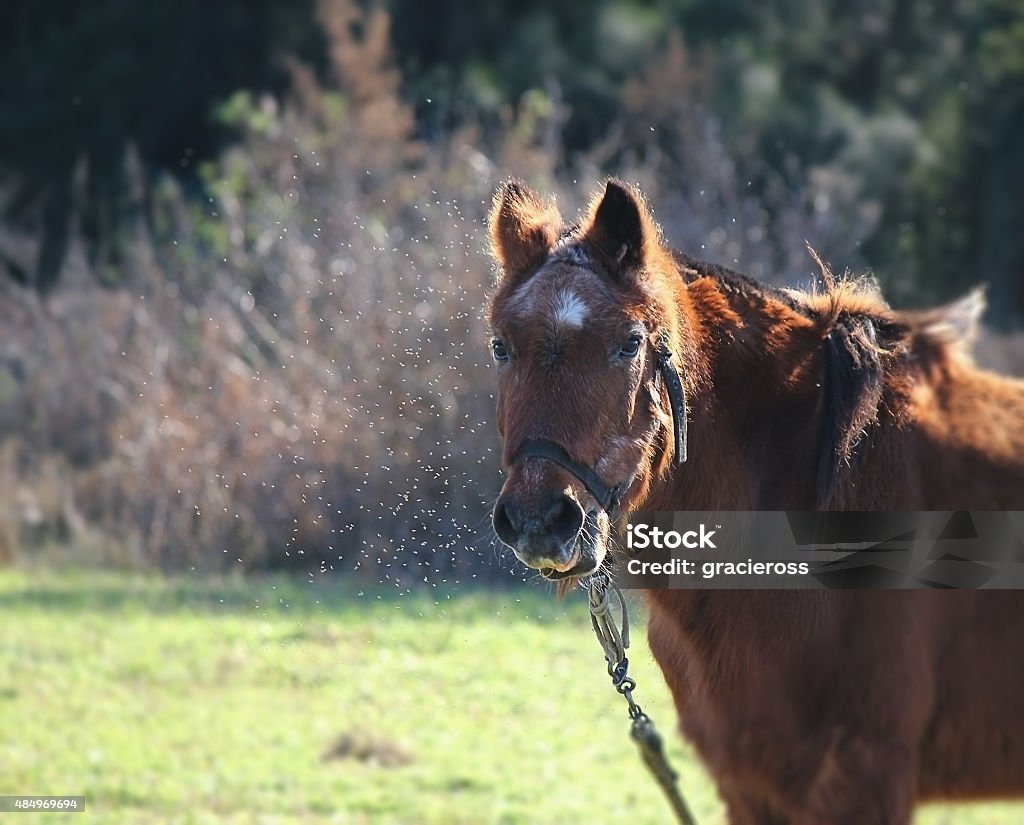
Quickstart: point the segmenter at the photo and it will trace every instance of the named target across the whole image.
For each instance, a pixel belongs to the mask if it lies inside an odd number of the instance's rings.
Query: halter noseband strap
[[[513,458],[512,463],[514,464],[523,459],[533,457],[544,458],[562,466],[580,480],[602,508],[607,511],[617,506],[622,492],[621,485],[614,487],[607,485],[594,470],[576,461],[559,445],[552,441],[539,439],[524,442]]]
[[[592,495],[602,509],[609,512],[619,505],[622,493],[631,481],[613,487],[605,483],[595,470],[574,460],[563,447],[552,441],[544,439],[535,439],[524,442],[512,458],[513,465],[526,458],[544,458],[562,466],[576,477]],[[666,341],[662,340],[657,350],[656,361],[657,368],[665,383],[672,413],[674,434],[674,461],[678,465],[687,460],[687,411],[684,385],[672,360],[672,353]]]

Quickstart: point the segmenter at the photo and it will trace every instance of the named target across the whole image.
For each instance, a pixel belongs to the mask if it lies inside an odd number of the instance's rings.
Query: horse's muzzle
[[[571,497],[560,492],[552,496],[525,501],[509,494],[501,494],[492,514],[494,529],[500,540],[512,548],[518,558],[529,567],[557,573],[568,573],[585,561],[580,557],[583,544],[580,540],[585,518],[583,508]]]

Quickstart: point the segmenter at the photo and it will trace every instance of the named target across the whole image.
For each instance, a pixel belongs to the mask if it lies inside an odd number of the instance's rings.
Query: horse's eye
[[[632,333],[629,337],[623,344],[618,353],[621,357],[632,358],[637,357],[643,338],[639,333]]]
[[[506,346],[502,340],[497,338],[492,340],[491,344],[493,357],[497,361],[504,362],[509,360],[509,353]]]

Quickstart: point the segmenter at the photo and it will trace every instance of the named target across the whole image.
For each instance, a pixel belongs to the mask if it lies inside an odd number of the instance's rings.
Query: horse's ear
[[[603,194],[596,197],[592,203],[585,236],[591,245],[600,252],[614,274],[621,276],[634,271],[643,266],[651,253],[659,244],[659,231],[641,195],[630,185],[614,178],[608,180]]]
[[[505,275],[524,273],[540,264],[557,241],[562,222],[560,213],[552,202],[545,202],[541,197],[520,181],[509,180],[500,187],[494,198],[489,218],[490,235],[493,254],[501,266]]]

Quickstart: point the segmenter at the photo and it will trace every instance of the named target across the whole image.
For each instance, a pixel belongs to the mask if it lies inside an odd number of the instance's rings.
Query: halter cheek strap
[[[672,353],[666,341],[662,340],[659,345],[657,352],[657,363],[658,369],[665,383],[668,394],[673,421],[674,439],[674,460],[677,465],[684,463],[687,459],[687,432],[688,428],[686,399],[684,386],[677,370],[672,362]]]
[[[632,480],[616,486],[607,485],[595,470],[574,460],[563,447],[552,441],[544,439],[533,439],[523,443],[512,458],[513,465],[526,458],[542,458],[552,461],[572,473],[588,490],[602,509],[609,512],[618,507],[624,489]],[[673,420],[674,442],[674,461],[678,466],[687,460],[687,411],[684,385],[672,360],[672,353],[666,341],[661,340],[656,355],[656,366],[666,386]]]

